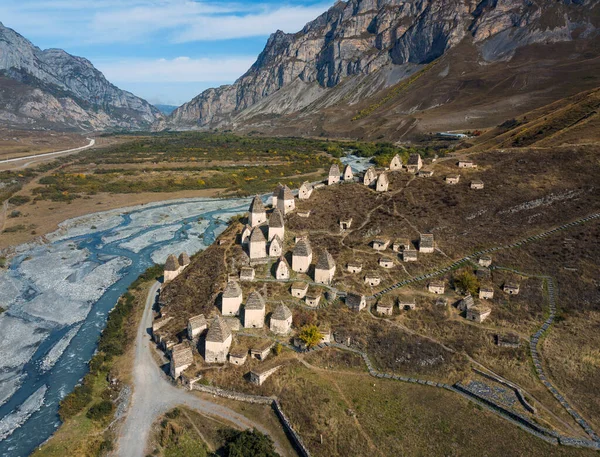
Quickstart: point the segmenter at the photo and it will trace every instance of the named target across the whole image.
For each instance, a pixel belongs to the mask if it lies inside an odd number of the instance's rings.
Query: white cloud
[[[236,3],[228,1],[220,2],[181,0],[59,0],[55,1],[29,0],[0,0],[0,17],[9,26],[30,37],[49,37],[62,40],[60,44],[85,43],[89,44],[124,43],[154,41],[177,43],[197,41],[210,41],[267,35],[278,29],[294,33],[328,8],[334,2],[325,0],[318,4],[302,5],[288,3],[274,4],[245,4],[240,1]]]
[[[132,59],[107,62],[95,62],[96,67],[104,73],[108,80],[117,84],[125,82],[152,83],[219,82],[232,82],[244,73],[255,62],[255,57],[243,57],[211,58],[204,58],[194,59],[187,57],[180,57],[173,59]]]

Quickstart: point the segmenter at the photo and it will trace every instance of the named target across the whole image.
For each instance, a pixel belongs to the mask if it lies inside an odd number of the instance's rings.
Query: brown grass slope
[[[510,120],[487,132],[475,141],[472,150],[485,150],[493,148],[528,147],[549,147],[570,144],[581,144],[597,142],[599,135],[600,88],[595,88],[560,100]]]
[[[509,61],[488,62],[483,60],[476,45],[465,41],[429,65],[421,66],[420,70],[401,80],[394,79],[392,70],[384,68],[379,73],[387,72],[387,84],[382,83],[383,74],[372,74],[359,81],[351,77],[325,94],[319,101],[298,112],[285,115],[258,115],[244,119],[237,128],[243,131],[267,132],[284,135],[302,135],[396,140],[417,138],[421,135],[440,131],[490,128],[562,99],[599,86],[600,55],[599,40],[531,45],[520,48]],[[270,97],[286,97],[286,88]]]

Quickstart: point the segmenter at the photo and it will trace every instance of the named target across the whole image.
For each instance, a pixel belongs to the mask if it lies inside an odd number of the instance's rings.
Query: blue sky
[[[11,27],[41,48],[61,48],[72,54],[88,58],[111,82],[144,98],[153,103],[180,104],[189,100],[206,88],[232,82],[246,71],[263,48],[269,35],[278,29],[288,32],[296,32],[332,5],[334,0],[240,0],[236,1],[146,0],[0,0],[0,19],[6,27]]]

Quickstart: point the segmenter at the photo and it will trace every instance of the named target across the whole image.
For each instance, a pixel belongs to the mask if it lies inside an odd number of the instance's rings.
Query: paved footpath
[[[125,457],[144,457],[152,425],[158,416],[179,405],[184,405],[204,414],[225,420],[242,429],[255,428],[266,434],[270,434],[262,425],[253,422],[244,416],[227,407],[202,399],[191,393],[175,386],[167,379],[165,374],[161,371],[153,357],[149,332],[153,319],[152,308],[161,284],[157,282],[152,287],[148,295],[143,316],[139,326],[136,341],[135,356],[133,376],[133,392],[129,409],[118,440],[116,456]],[[276,449],[282,455],[287,455],[277,438],[273,437]]]

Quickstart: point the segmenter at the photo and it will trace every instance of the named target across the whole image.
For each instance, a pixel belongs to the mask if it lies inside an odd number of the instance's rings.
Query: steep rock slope
[[[41,50],[16,32],[0,24],[0,121],[21,126],[85,129],[101,129],[114,128],[135,129],[147,127],[161,117],[158,110],[145,101],[113,85],[86,59],[73,56],[60,49]]]
[[[519,49],[539,43],[547,45],[578,40],[593,40],[597,38],[598,2],[594,0],[482,0],[351,0],[337,3],[325,13],[294,34],[274,33],[252,67],[233,84],[207,90],[175,111],[159,128],[197,128],[226,125],[242,128],[252,126],[260,128],[268,118],[269,129],[280,124],[272,118],[294,119],[303,122],[308,118],[319,119],[326,108],[336,105],[348,107],[361,102],[413,75],[425,66],[464,46],[470,46],[469,57],[474,59],[472,69],[500,62],[506,67]],[[461,60],[461,55],[455,52],[454,57]]]

